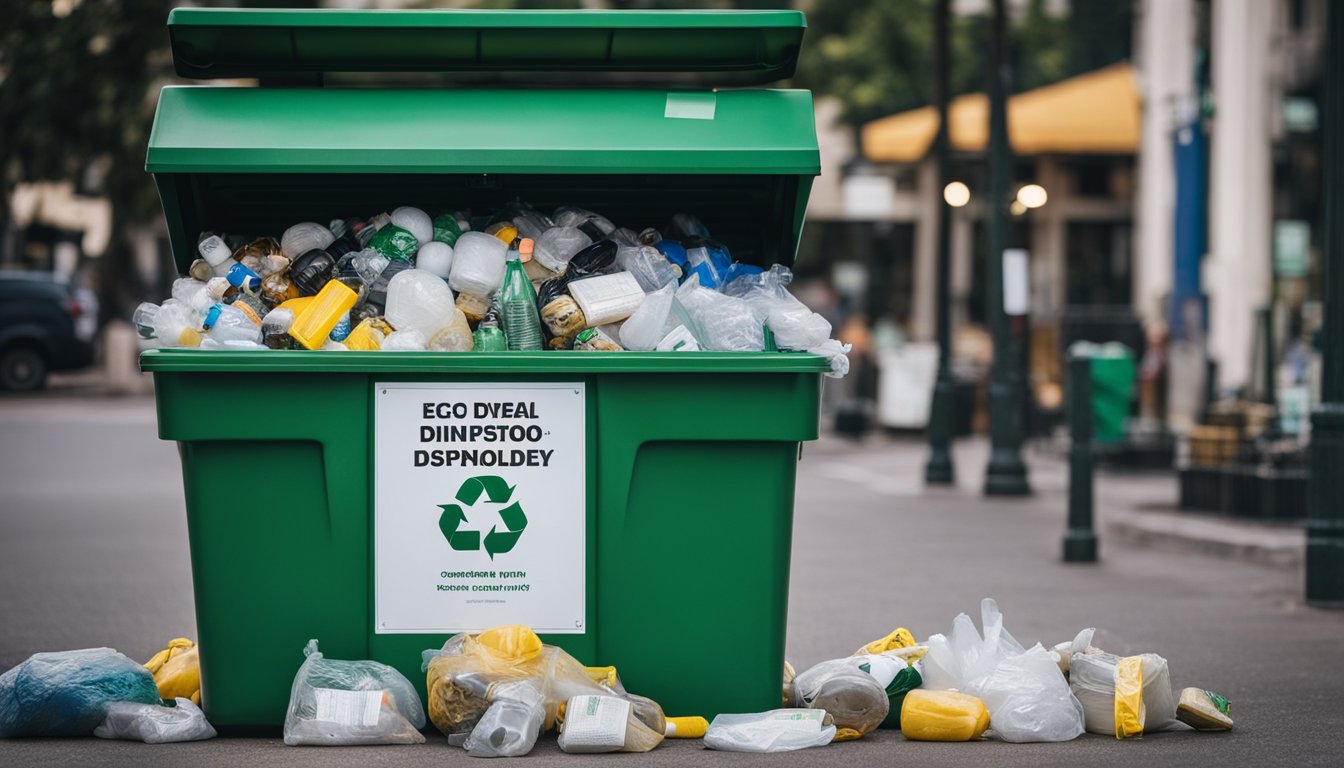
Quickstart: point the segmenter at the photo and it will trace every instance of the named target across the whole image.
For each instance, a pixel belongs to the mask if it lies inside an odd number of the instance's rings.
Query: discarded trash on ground
[[[1070,647],[1069,678],[1071,689],[1083,708],[1086,729],[1090,732],[1123,738],[1166,729],[1176,723],[1176,706],[1166,660],[1154,653],[1122,658],[1091,646],[1095,629],[1081,631]]]
[[[529,627],[503,625],[478,634],[460,634],[449,639],[442,649],[424,651],[430,720],[450,741],[477,756],[521,756],[530,752],[541,732],[556,727],[571,702],[584,701],[577,728],[562,743],[584,752],[616,750],[647,752],[663,740],[668,722],[660,707],[650,699],[626,692],[613,668],[586,668],[561,648],[545,645]],[[616,714],[626,715],[618,730]]]
[[[157,653],[144,665],[153,676],[161,697],[167,702],[179,698],[187,698],[197,705],[201,704],[200,691],[200,677],[199,650],[192,641],[186,638],[177,638],[169,642],[168,647]]]
[[[143,666],[109,647],[36,654],[0,676],[0,738],[27,736],[88,736],[103,722],[107,705],[119,701],[159,704],[160,696],[151,673]]]
[[[425,743],[425,738],[419,731],[425,724],[424,708],[413,686],[396,669],[375,661],[350,661],[327,659],[318,649],[318,640],[310,640],[303,651],[305,658],[294,679],[284,726],[284,743],[291,746],[321,746]]]
[[[1233,726],[1233,721],[1230,715],[1231,706],[1228,700],[1222,696],[1211,691],[1197,688],[1184,688],[1180,695],[1177,707],[1177,719],[1196,730],[1207,731],[1217,731],[1230,730]]]
[[[976,697],[959,692],[916,689],[905,695],[899,716],[901,733],[909,740],[926,741],[967,741],[980,738],[990,724],[989,714],[983,701]]]
[[[720,714],[711,722],[704,738],[706,747],[716,750],[746,752],[784,752],[828,745],[834,738],[837,731],[830,714],[818,709],[778,709],[762,713],[748,714]]]
[[[994,600],[986,598],[981,605],[983,636],[965,613],[957,615],[949,635],[936,634],[928,639],[928,654],[923,661],[924,687],[936,690],[955,690],[981,698],[990,712],[990,734],[1009,742],[1040,742],[1069,741],[1084,732],[1084,712],[1060,670],[1057,657],[1038,644],[1027,650],[1004,627],[1002,614]]]
[[[189,699],[179,697],[170,705],[149,704],[119,701],[107,705],[105,719],[94,731],[94,735],[101,738],[140,741],[149,744],[156,744],[195,741],[213,738],[217,735],[215,729],[209,724],[200,708]]]

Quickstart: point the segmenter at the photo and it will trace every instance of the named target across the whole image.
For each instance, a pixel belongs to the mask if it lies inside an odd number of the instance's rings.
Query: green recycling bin
[[[1112,444],[1124,441],[1135,390],[1136,372],[1134,354],[1127,346],[1117,342],[1098,344],[1090,342],[1077,342],[1070,347],[1070,355],[1090,357],[1090,369],[1093,392],[1092,402],[1093,414],[1094,441],[1099,444]]]
[[[795,474],[800,442],[816,438],[823,357],[793,353],[490,353],[155,350],[142,353],[141,367],[154,374],[160,437],[180,445],[206,712],[218,727],[280,727],[304,643],[315,637],[330,658],[375,659],[397,667],[425,693],[420,654],[459,632],[525,623],[587,664],[616,665],[626,686],[679,715],[766,710],[780,703]],[[176,265],[185,273],[201,231],[274,233],[292,224],[402,206],[491,208],[521,198],[540,208],[578,204],[617,220],[657,225],[681,210],[696,213],[740,262],[792,264],[818,157],[811,97],[807,91],[745,88],[791,76],[806,23],[797,12],[388,12],[177,9],[168,20],[177,72],[188,78],[256,78],[257,86],[168,87],[160,96],[146,163],[159,188]],[[368,87],[403,73],[423,73],[417,87]]]

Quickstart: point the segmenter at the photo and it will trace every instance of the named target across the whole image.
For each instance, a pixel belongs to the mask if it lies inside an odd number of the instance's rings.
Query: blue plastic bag
[[[0,738],[28,736],[88,736],[103,722],[106,705],[120,701],[160,704],[161,700],[153,677],[145,667],[109,647],[79,650],[36,654],[0,676]]]

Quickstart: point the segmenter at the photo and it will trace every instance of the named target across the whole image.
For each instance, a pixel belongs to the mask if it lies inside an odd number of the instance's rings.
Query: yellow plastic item
[[[178,340],[178,344],[183,347],[199,347],[203,338],[201,332],[193,328],[188,327],[181,330]]]
[[[331,331],[340,320],[342,316],[354,306],[358,299],[358,294],[339,281],[333,280],[327,283],[300,312],[296,312],[294,322],[288,333],[308,349],[313,350],[322,347]]]
[[[317,297],[313,296],[302,296],[284,301],[274,308],[277,309],[289,309],[294,315],[297,320],[298,315]]]
[[[521,625],[506,625],[489,629],[479,634],[478,640],[485,649],[504,659],[526,661],[534,659],[542,650],[543,644],[538,635],[529,627]]]
[[[852,728],[843,727],[837,729],[836,733],[832,739],[832,743],[839,742],[857,740],[863,737],[863,732]]]
[[[506,244],[511,244],[518,236],[518,231],[516,227],[510,224],[501,225],[495,232],[486,231]]]
[[[1116,666],[1114,704],[1115,734],[1117,739],[1122,739],[1143,736],[1144,718],[1142,697],[1143,677],[1141,656],[1122,657]]]
[[[918,689],[906,693],[900,716],[900,725],[903,735],[909,740],[957,742],[980,738],[989,725],[989,714],[983,700],[960,692]]]
[[[585,670],[593,681],[614,690],[618,681],[617,671],[615,666],[606,666],[602,667],[585,667]]]
[[[665,737],[670,738],[703,738],[707,730],[709,724],[706,718],[698,716],[688,716],[684,717],[666,717]]]
[[[391,327],[384,322],[373,318],[366,318],[356,325],[344,341],[347,348],[351,350],[374,351],[381,349],[381,343],[386,336],[392,332]]]
[[[200,704],[200,671],[198,649],[190,639],[178,638],[169,642],[168,647],[157,653],[144,665],[153,675],[161,697],[166,700],[170,700],[181,697],[190,699],[193,703]]]
[[[927,647],[918,645],[912,633],[906,628],[898,627],[886,636],[868,643],[854,652],[853,656],[894,652],[908,663],[912,664],[924,657],[927,652]]]

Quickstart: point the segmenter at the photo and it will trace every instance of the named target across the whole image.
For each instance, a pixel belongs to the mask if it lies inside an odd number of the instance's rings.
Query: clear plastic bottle
[[[510,248],[507,254],[507,265],[500,298],[502,318],[509,351],[542,350],[542,337],[539,314],[537,308],[537,297],[530,280],[524,271],[520,256],[521,251],[532,252],[533,242],[529,239],[522,239],[518,250]]]

